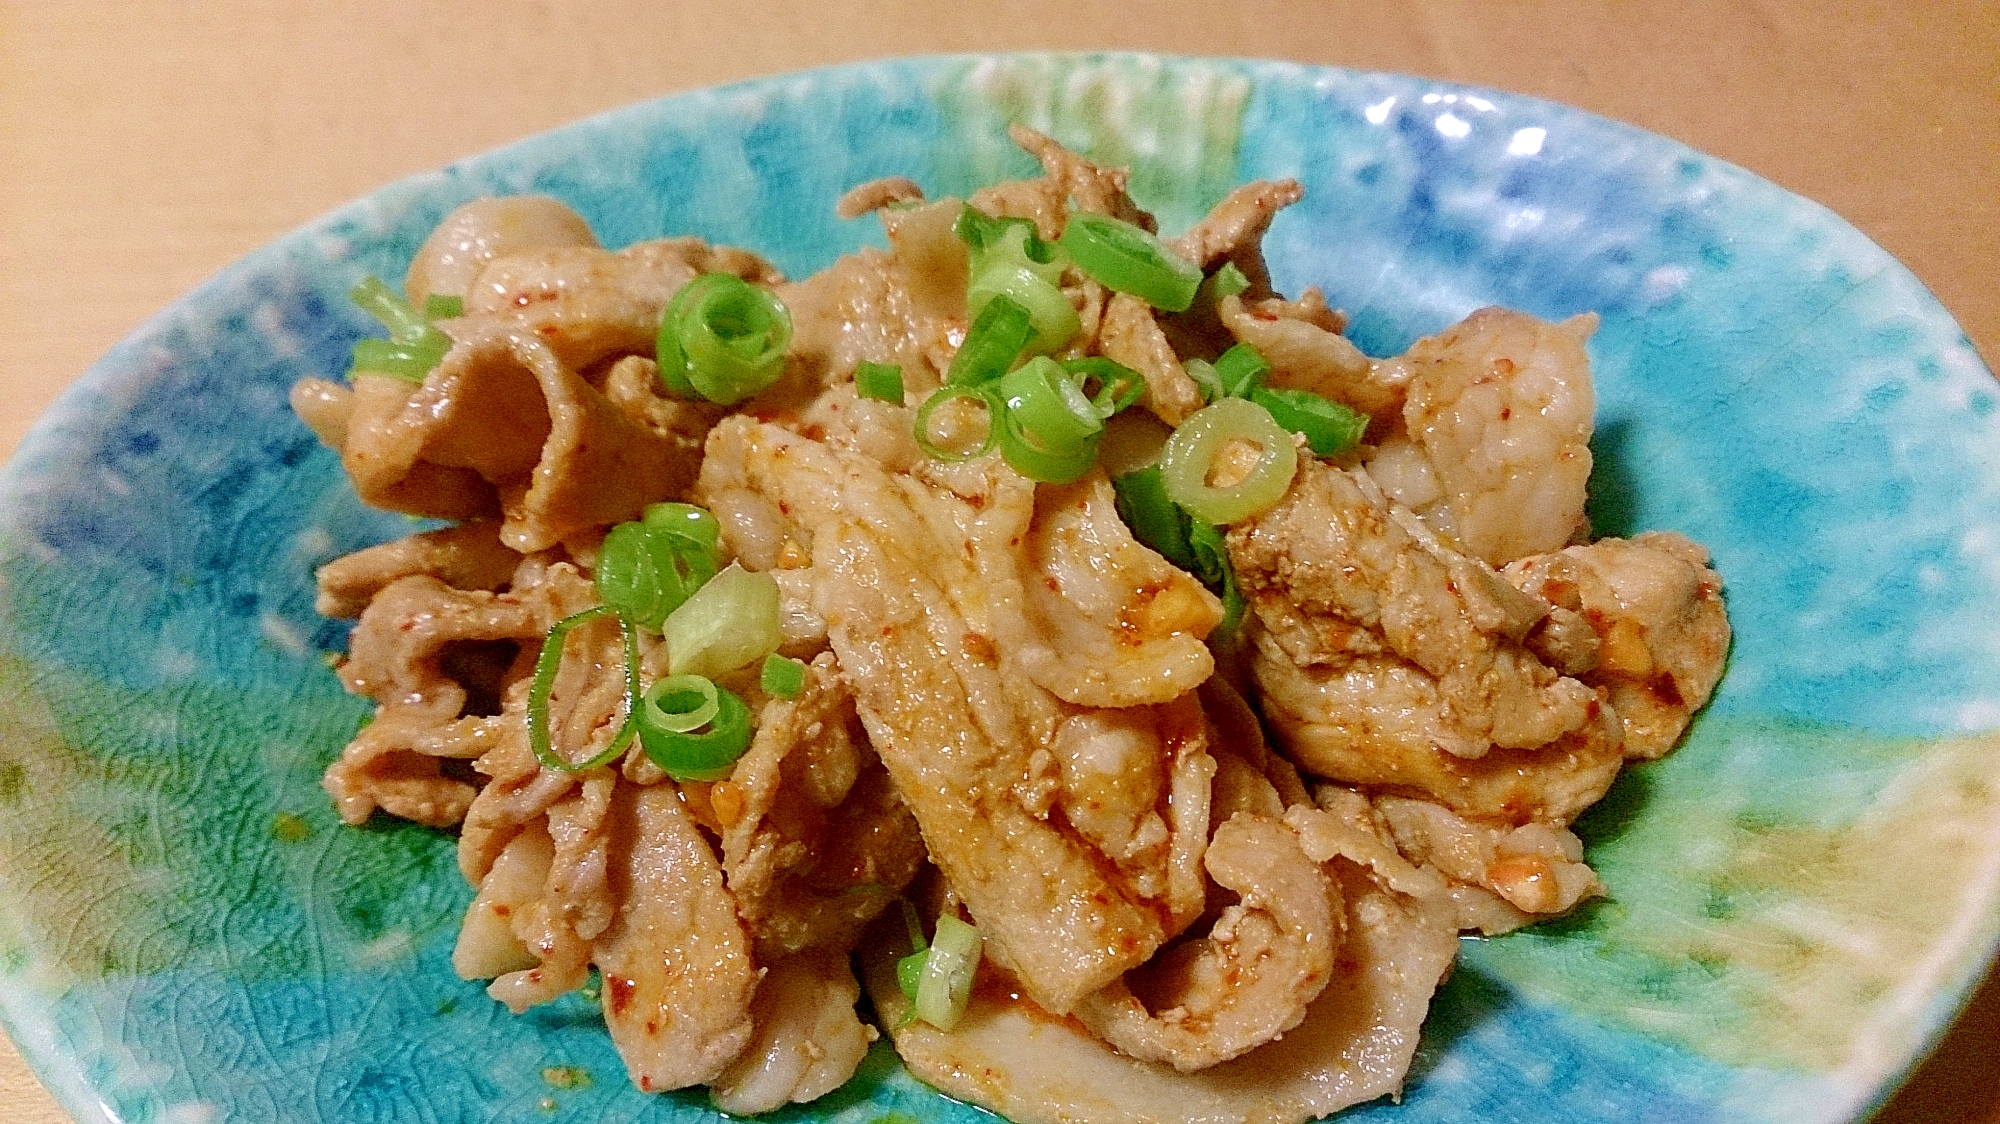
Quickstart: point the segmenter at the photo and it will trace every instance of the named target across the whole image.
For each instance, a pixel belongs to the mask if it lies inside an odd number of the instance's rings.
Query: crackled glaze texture
[[[1439,1001],[1407,1097],[1356,1109],[1349,1119],[1387,1122],[1844,1121],[1866,1111],[1951,1015],[2000,935],[2000,426],[1993,383],[1959,330],[1903,268],[1823,209],[1663,139],[1556,105],[1406,78],[1272,64],[1091,56],[901,61],[808,73],[645,104],[390,187],[246,259],[187,298],[101,362],[34,431],[0,489],[0,1010],[24,1052],[80,1121],[212,1122],[690,1121],[709,1117],[700,1092],[651,1098],[632,1091],[591,1008],[579,998],[514,1019],[451,973],[447,957],[466,896],[447,837],[410,826],[338,827],[316,778],[363,714],[324,667],[344,631],[311,613],[310,568],[406,525],[358,506],[331,455],[287,412],[285,389],[302,374],[335,374],[367,321],[342,295],[365,272],[396,277],[434,220],[478,193],[543,190],[579,208],[609,245],[675,232],[757,247],[798,275],[878,236],[871,223],[836,221],[830,202],[855,181],[900,172],[942,195],[1030,167],[1003,139],[1014,118],[1135,169],[1134,192],[1174,230],[1243,178],[1296,175],[1310,194],[1273,226],[1269,254],[1281,289],[1321,284],[1370,353],[1390,353],[1485,302],[1555,317],[1596,309],[1600,406],[1593,519],[1602,534],[1676,527],[1714,548],[1738,634],[1729,674],[1684,749],[1628,776],[1581,826],[1613,897],[1562,923],[1469,946]],[[783,1120],[965,1120],[980,1116],[918,1087],[881,1048],[850,1087]]]

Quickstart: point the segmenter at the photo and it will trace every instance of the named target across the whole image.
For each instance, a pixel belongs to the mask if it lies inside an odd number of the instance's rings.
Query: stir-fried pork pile
[[[321,612],[358,618],[339,676],[378,709],[324,776],[344,821],[387,814],[459,832],[460,869],[476,889],[453,965],[517,1012],[601,979],[603,1018],[636,1084],[647,1091],[706,1084],[720,1109],[751,1114],[818,1097],[847,1081],[880,1027],[918,1078],[1019,1121],[1301,1121],[1400,1090],[1432,992],[1452,964],[1459,932],[1503,933],[1605,892],[1567,825],[1602,796],[1626,761],[1667,753],[1717,683],[1731,633],[1703,548],[1672,532],[1590,541],[1584,511],[1593,407],[1585,315],[1557,324],[1490,307],[1390,360],[1363,356],[1317,289],[1288,300],[1272,291],[1258,245],[1273,216],[1302,194],[1292,181],[1246,184],[1168,246],[1206,273],[1231,264],[1248,287],[1174,315],[1067,268],[1060,283],[1082,326],[1056,356],[1111,358],[1147,380],[1127,429],[1175,427],[1208,401],[1192,370],[1240,341],[1265,357],[1270,387],[1308,390],[1365,414],[1365,439],[1329,458],[1305,450],[1280,500],[1226,527],[1226,555],[1245,614],[1225,627],[1225,599],[1133,536],[1103,466],[1070,483],[1037,483],[994,454],[955,462],[929,456],[912,434],[914,407],[938,388],[967,330],[967,247],[952,229],[964,206],[891,179],[850,192],[843,214],[877,213],[889,240],[794,282],[751,253],[680,237],[605,251],[575,214],[548,198],[485,199],[450,216],[409,268],[409,298],[460,297],[444,357],[419,383],[375,374],[299,383],[293,400],[369,503],[450,524],[341,558],[318,571]],[[600,601],[592,576],[607,529],[664,500],[696,503],[719,519],[721,560],[776,578],[784,655],[805,664],[803,688],[780,697],[749,671],[718,677],[749,705],[755,737],[723,779],[675,781],[636,743],[596,768],[553,769],[530,747],[530,682],[550,628]],[[662,309],[697,274],[723,272],[776,295],[796,325],[778,382],[731,408],[670,394],[655,368]],[[610,749],[630,706],[620,628],[609,618],[579,627],[554,686],[549,736],[577,761]],[[1046,175],[980,190],[968,202],[986,215],[1028,218],[1051,241],[1077,211],[1153,225],[1125,193],[1126,177],[1018,129]],[[962,1016],[947,1030],[912,1016],[896,963],[912,949],[903,902],[976,925],[985,951]],[[863,361],[900,367],[905,404],[856,394]],[[667,643],[638,629],[640,686],[667,674]],[[876,1021],[856,1013],[864,983]]]

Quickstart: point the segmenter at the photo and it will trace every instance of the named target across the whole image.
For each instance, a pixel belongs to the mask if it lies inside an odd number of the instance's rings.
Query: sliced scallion
[[[1224,392],[1229,396],[1247,398],[1259,387],[1271,368],[1263,356],[1248,344],[1238,343],[1231,347],[1215,360],[1213,367],[1216,376]]]
[[[647,691],[640,713],[637,732],[646,755],[670,776],[679,781],[712,781],[726,778],[751,742],[752,729],[748,709],[739,696],[699,676],[675,676],[656,681]],[[692,723],[694,715],[707,714],[706,722]],[[656,725],[651,717],[658,714],[666,721]],[[711,714],[707,709],[711,700],[715,706]]]
[[[1237,586],[1223,530],[1213,525],[1196,521],[1190,526],[1189,541],[1194,559],[1193,573],[1223,600],[1224,617],[1216,629],[1216,636],[1228,635],[1240,622],[1245,609],[1245,602]]]
[[[1179,312],[1188,309],[1203,279],[1202,272],[1152,234],[1139,227],[1109,216],[1079,211],[1069,216],[1058,244],[1084,273],[1114,291],[1130,294],[1164,311]]]
[[[1012,468],[1033,480],[1064,484],[1082,477],[1096,461],[1097,445],[1103,429],[1103,418],[1077,382],[1059,363],[1041,356],[1000,379],[999,391],[1004,407],[1000,452]]]
[[[388,340],[368,338],[357,341],[353,348],[349,377],[361,373],[386,375],[419,384],[451,348],[451,339],[430,323],[431,317],[414,309],[406,300],[378,278],[369,276],[350,290],[350,299],[384,326],[391,336]]]
[[[1305,437],[1312,452],[1321,457],[1336,455],[1357,445],[1369,425],[1368,417],[1342,404],[1302,389],[1273,389],[1257,388],[1250,396],[1251,400],[1266,409],[1281,427]]]
[[[1230,524],[1269,508],[1283,497],[1297,468],[1297,454],[1289,433],[1277,424],[1265,409],[1246,399],[1230,397],[1202,408],[1180,425],[1168,441],[1162,455],[1163,484],[1168,496],[1196,519],[1215,524]],[[1226,452],[1235,455],[1241,442],[1256,449],[1256,461],[1246,466],[1226,465],[1222,471],[1238,477],[1234,481],[1210,482],[1218,472],[1217,457]]]
[[[1158,553],[1171,564],[1184,570],[1195,571],[1195,560],[1189,539],[1190,520],[1187,514],[1167,496],[1162,479],[1162,470],[1157,464],[1113,478],[1117,510],[1138,541]]]
[[[1075,336],[1081,327],[1080,314],[1058,286],[1040,277],[1031,269],[1014,261],[1001,259],[989,262],[972,274],[967,291],[968,310],[976,318],[994,298],[1003,296],[1016,302],[1028,311],[1031,330],[1021,349],[1032,353],[1043,354],[1057,350]]]
[[[1026,346],[1032,334],[1031,314],[1027,308],[1004,294],[995,294],[973,319],[947,373],[946,384],[953,386],[974,386],[998,378],[1011,368]]]
[[[676,502],[665,502],[648,505],[642,515],[642,521],[649,528],[680,537],[712,550],[719,548],[720,523],[712,513],[696,505]]]
[[[656,631],[662,628],[665,619],[717,573],[719,553],[713,539],[706,542],[682,531],[675,516],[654,517],[650,510],[645,518],[616,525],[607,534],[600,549],[594,579],[600,598],[631,622]],[[690,505],[671,505],[699,511]]]
[[[733,564],[708,581],[667,617],[661,630],[668,647],[670,675],[691,674],[713,677],[747,666],[777,649],[782,641],[778,586],[769,573],[751,572]]]
[[[1200,389],[1205,402],[1213,402],[1227,395],[1213,365],[1207,361],[1199,358],[1190,358],[1183,361],[1183,368]]]
[[[641,712],[642,728],[651,727],[672,733],[686,733],[696,731],[712,723],[720,712],[719,689],[711,680],[697,675],[667,676],[654,682],[644,693]]]
[[[445,350],[421,345],[407,345],[372,337],[355,341],[349,376],[362,373],[387,375],[420,384],[442,358]]]
[[[1148,387],[1144,376],[1132,369],[1107,358],[1093,356],[1061,361],[1061,365],[1066,372],[1078,380],[1083,393],[1089,398],[1101,418],[1107,419],[1136,403]]]
[[[636,715],[640,696],[638,685],[638,657],[636,631],[630,621],[619,617],[625,660],[626,688],[625,717],[605,750],[581,762],[569,761],[557,752],[552,743],[549,711],[554,682],[560,669],[567,637],[577,627],[616,612],[610,605],[600,605],[565,618],[552,627],[538,656],[530,686],[527,708],[528,731],[531,750],[543,765],[565,772],[583,771],[603,766],[618,757],[637,729]]]
[[[972,460],[990,453],[998,442],[1002,428],[1002,406],[994,386],[960,386],[946,385],[935,392],[919,406],[914,421],[914,435],[919,448],[932,458],[950,463]],[[978,423],[978,440],[972,440],[963,415],[965,411],[956,404],[975,405],[985,415]],[[950,429],[941,433],[936,427],[940,420],[950,425]]]
[[[888,402],[899,406],[904,404],[905,388],[900,366],[864,361],[858,365],[855,375],[856,392],[859,397]]]
[[[779,698],[791,699],[797,697],[804,689],[807,672],[806,666],[798,660],[782,656],[774,652],[766,657],[760,673],[760,685],[766,694]]]
[[[789,313],[774,295],[732,274],[709,272],[687,283],[667,306],[656,340],[656,356],[663,382],[682,397],[696,395],[722,405],[733,405],[769,387],[782,373],[793,330]]]
[[[1249,288],[1249,280],[1234,262],[1226,261],[1205,279],[1202,286],[1212,304],[1217,303],[1229,296],[1239,295]]]
[[[1074,337],[1081,327],[1079,313],[1059,288],[1066,259],[1058,248],[1042,240],[1032,222],[1017,218],[992,218],[967,204],[954,224],[954,230],[968,246],[968,312],[976,319],[993,297],[1003,295],[1022,305],[1030,314],[1031,333],[1022,347],[1031,353],[1044,354],[1055,350]]]
[[[940,916],[917,984],[914,1002],[916,1016],[941,1030],[950,1031],[966,1011],[982,953],[983,941],[978,929],[948,912]]]

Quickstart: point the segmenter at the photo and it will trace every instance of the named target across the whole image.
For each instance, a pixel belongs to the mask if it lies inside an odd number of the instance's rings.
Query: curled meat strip
[[[1253,347],[1272,365],[1268,386],[1306,390],[1345,404],[1376,419],[1393,418],[1403,407],[1407,380],[1393,364],[1376,364],[1341,333],[1342,324],[1317,290],[1309,290],[1297,301],[1226,298],[1218,306],[1219,317],[1235,339]]]
[[[592,953],[603,977],[603,1011],[613,1040],[634,1083],[643,1091],[667,1090],[715,1081],[753,1040],[751,1002],[760,975],[715,854],[671,783],[649,786],[619,785],[611,804],[608,828],[614,841],[608,883],[618,910]]]
[[[823,950],[779,960],[766,971],[752,1002],[753,1037],[743,1052],[713,1081],[710,1099],[723,1112],[741,1115],[769,1112],[786,1104],[810,1102],[844,1084],[860,1065],[875,1034],[855,1013],[861,989],[843,951]]]
[[[1257,618],[1253,667],[1269,718],[1296,762],[1309,771],[1351,783],[1425,793],[1467,814],[1518,822],[1533,818],[1563,822],[1600,797],[1621,764],[1615,714],[1590,687],[1545,665],[1523,641],[1549,608],[1502,581],[1490,568],[1456,553],[1374,488],[1366,475],[1310,461],[1278,506],[1233,528],[1228,538],[1235,573]]]
[[[1598,324],[1595,315],[1579,315],[1556,325],[1509,309],[1484,308],[1439,335],[1420,340],[1405,355],[1381,364],[1392,382],[1407,382],[1402,433],[1383,442],[1369,463],[1371,472],[1394,498],[1415,511],[1469,555],[1495,567],[1527,555],[1557,550],[1586,532],[1585,494],[1592,463],[1589,447],[1595,402],[1585,343]]]
[[[586,222],[569,207],[548,196],[525,195],[478,199],[457,208],[436,226],[413,258],[406,276],[406,290],[413,305],[421,310],[431,295],[465,297],[482,270],[495,259],[546,250],[582,247],[597,248],[598,242]]]
[[[1332,960],[1328,983],[1295,1026],[1251,1053],[1188,1073],[1110,1047],[1074,1017],[1056,1017],[1011,989],[990,982],[975,987],[967,1013],[949,1034],[905,1017],[910,1004],[895,982],[896,939],[885,929],[862,947],[863,980],[905,1063],[917,1077],[953,1096],[970,1099],[1025,1124],[1198,1122],[1202,1124],[1294,1124],[1400,1090],[1433,991],[1456,957],[1457,940],[1439,877],[1412,866],[1368,827],[1349,825],[1318,809],[1295,808],[1286,821],[1309,811],[1319,832],[1298,831],[1294,849],[1308,848],[1329,886],[1344,935]]]
[[[727,779],[710,788],[707,800],[721,822],[724,871],[742,918],[755,939],[759,960],[770,961],[806,950],[850,948],[868,922],[904,890],[925,860],[916,822],[895,792],[855,713],[853,696],[829,653],[810,664],[806,686],[795,700],[774,699],[764,705],[753,742]]]
[[[1543,822],[1508,828],[1472,823],[1434,802],[1382,796],[1374,804],[1401,852],[1414,862],[1434,868],[1454,882],[1455,898],[1468,907],[1460,926],[1492,933],[1510,931],[1541,917],[1565,913],[1585,899],[1605,892],[1594,871],[1583,862],[1582,844],[1572,832]],[[1468,896],[1464,890],[1484,891],[1498,901],[1479,902]]]
[[[1655,759],[1671,749],[1720,680],[1730,644],[1731,630],[1723,603],[1721,578],[1708,566],[1708,551],[1675,532],[1645,532],[1629,540],[1606,539],[1511,563],[1503,573],[1508,581],[1580,620],[1586,640],[1575,641],[1583,650],[1579,678],[1604,690],[1622,719],[1624,751],[1628,757]]]
[[[1156,961],[1081,1002],[1075,1015],[1109,1044],[1132,1056],[1168,1064],[1183,1072],[1205,1069],[1275,1039],[1304,1021],[1309,1003],[1327,987],[1343,927],[1339,895],[1318,865],[1304,854],[1292,832],[1278,820],[1251,813],[1234,816],[1218,828],[1206,851],[1205,867],[1217,885],[1240,896],[1240,901],[1225,908],[1207,935],[1168,947]]]

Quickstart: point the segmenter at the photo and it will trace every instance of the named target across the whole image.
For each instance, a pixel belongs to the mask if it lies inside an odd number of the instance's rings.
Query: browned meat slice
[[[542,829],[551,844],[550,859],[541,893],[510,914],[512,932],[536,963],[497,976],[487,989],[491,997],[507,1005],[516,1014],[574,991],[587,981],[593,942],[611,923],[616,907],[608,874],[616,856],[607,822],[618,781],[610,770],[596,770],[548,809]]]
[[[1032,635],[1026,623],[997,621],[1021,611],[1022,543],[1033,513],[1034,487],[994,461],[938,470],[930,479],[891,474],[867,458],[745,419],[730,419],[712,433],[703,481],[760,492],[810,540],[815,604],[873,743],[920,825],[931,856],[1031,993],[1059,1010],[1132,968],[1200,909],[1200,880],[1179,875],[1207,835],[1206,723],[1166,703],[1138,720],[1098,729],[1089,710],[1069,704],[1027,675],[1011,638]],[[1129,778],[1117,786],[1116,806],[1089,807],[1078,776],[1064,772],[1059,731],[1073,720],[1074,748]]]
[[[1297,1124],[1400,1090],[1433,991],[1455,958],[1458,938],[1440,894],[1409,895],[1342,847],[1349,837],[1321,830],[1313,853],[1334,888],[1346,935],[1330,968],[1330,980],[1297,1026],[1249,1054],[1188,1074],[1116,1051],[1073,1019],[1055,1017],[1007,986],[1005,975],[985,966],[966,1015],[949,1034],[905,1017],[909,1004],[895,984],[894,958],[901,946],[890,936],[863,948],[864,982],[911,1073],[948,1094],[988,1108],[1022,1124],[1184,1124]],[[1441,886],[1434,874],[1425,879],[1376,836],[1357,830],[1352,837],[1372,841],[1382,864],[1401,868],[1412,883],[1429,888]]]
[[[1102,355],[1137,371],[1146,378],[1147,388],[1141,402],[1168,425],[1179,425],[1206,403],[1200,388],[1188,374],[1148,304],[1131,295],[1119,293],[1107,300],[1096,346]]]
[[[854,711],[853,697],[831,655],[822,655],[810,668],[806,689],[795,700],[771,700],[763,709],[753,743],[728,778],[709,791],[709,802],[723,822],[722,852],[728,884],[761,961],[769,962],[810,949],[848,949],[868,922],[903,891],[925,860],[916,821],[895,793]]]
[[[1230,531],[1230,550],[1238,580],[1256,615],[1253,665],[1268,717],[1293,760],[1309,772],[1354,784],[1430,795],[1463,814],[1507,822],[1566,821],[1601,796],[1621,763],[1616,715],[1592,688],[1547,666],[1524,642],[1550,608],[1501,581],[1491,569],[1456,552],[1372,486],[1368,476],[1315,461],[1304,464],[1283,502]]]
[[[741,250],[710,246],[698,239],[684,237],[640,242],[615,252],[589,247],[556,247],[499,257],[482,269],[465,293],[465,318],[443,325],[454,340],[477,332],[480,321],[504,324],[507,331],[545,343],[563,365],[582,371],[592,370],[605,359],[628,355],[652,355],[663,309],[681,287],[700,273],[727,272],[769,287],[783,281],[782,275],[760,258]]]
[[[1279,505],[1232,528],[1229,545],[1238,580],[1275,644],[1303,666],[1333,670],[1362,658],[1408,666],[1435,685],[1436,744],[1461,757],[1478,758],[1492,748],[1534,749],[1586,728],[1597,720],[1597,696],[1588,688],[1549,669],[1520,642],[1548,609],[1502,581],[1493,571],[1431,536],[1406,511],[1399,513],[1366,478],[1317,461],[1307,461]]]
[[[1402,853],[1414,862],[1434,868],[1457,885],[1455,889],[1476,889],[1499,899],[1480,910],[1475,926],[1490,935],[1568,911],[1585,899],[1605,893],[1603,885],[1583,859],[1582,844],[1571,831],[1541,822],[1506,828],[1471,822],[1434,802],[1387,796],[1376,799],[1375,805]]]
[[[1203,862],[1214,883],[1240,899],[1222,910],[1208,934],[1173,945],[1152,962],[1080,1003],[1076,1016],[1108,1044],[1133,1057],[1167,1064],[1184,1073],[1205,1069],[1279,1038],[1304,1020],[1309,1004],[1326,988],[1345,926],[1339,894],[1282,821],[1250,812],[1233,817],[1216,830]]]
[[[1623,722],[1624,752],[1628,757],[1657,758],[1671,749],[1720,680],[1732,634],[1723,603],[1721,578],[1709,567],[1707,550],[1674,532],[1646,532],[1630,540],[1606,539],[1509,564],[1504,575],[1523,590],[1580,615],[1596,640],[1594,665],[1580,674],[1583,681],[1604,688]]]
[[[1135,224],[1149,231],[1157,229],[1152,216],[1139,209],[1125,192],[1131,175],[1127,169],[1106,167],[1094,163],[1061,145],[1046,135],[1024,125],[1014,124],[1008,131],[1014,142],[1043,164],[1047,180],[1063,192],[1077,210],[1108,215]]]
[[[823,950],[783,959],[768,968],[751,1006],[755,1035],[745,1051],[711,1084],[711,1100],[722,1111],[743,1116],[771,1111],[789,1103],[806,1103],[835,1090],[853,1076],[876,1035],[855,1013],[861,990],[845,951]]]
[[[463,716],[475,691],[495,692],[523,643],[538,637],[544,626],[536,607],[521,600],[484,591],[458,591],[432,576],[417,574],[392,581],[373,598],[351,635],[349,656],[338,669],[349,692],[377,700],[377,713],[322,778],[346,823],[363,823],[376,808],[432,826],[448,826],[462,820],[477,790],[468,778],[446,774],[439,758],[460,756],[452,742],[420,747],[420,742]]]
[[[938,384],[931,357],[941,353],[948,360],[947,331],[953,327],[963,329],[963,246],[958,258],[958,303],[949,320],[917,303],[899,259],[872,248],[843,258],[811,278],[779,288],[779,293],[794,319],[794,336],[791,355],[803,374],[794,390],[800,400],[783,403],[780,408],[800,409],[825,386],[852,380],[854,369],[863,361],[892,364],[903,368],[907,386],[921,390]]]
[[[1378,377],[1407,385],[1402,431],[1383,441],[1369,463],[1371,473],[1396,500],[1414,510],[1465,553],[1496,567],[1528,555],[1558,550],[1586,532],[1585,491],[1592,463],[1589,447],[1595,400],[1585,343],[1598,324],[1595,315],[1580,315],[1556,325],[1506,309],[1484,308],[1437,336],[1420,340],[1405,355],[1378,365]]]
[[[609,928],[597,941],[593,955],[603,977],[603,1006],[607,1027],[633,1081],[642,1091],[655,1092],[715,1081],[749,1044],[754,1030],[750,1009],[759,974],[716,856],[670,783],[643,787],[621,783],[614,796],[607,825],[612,843],[608,883],[618,908]]]
[[[497,590],[508,583],[523,556],[498,541],[498,524],[486,520],[417,534],[351,553],[321,567],[316,573],[318,592],[316,611],[328,617],[356,617],[384,587],[399,579],[420,574],[433,576],[444,584],[460,590]]]
[[[1307,390],[1349,406],[1373,418],[1394,420],[1404,404],[1404,385],[1393,368],[1377,365],[1339,332],[1338,322],[1316,290],[1310,290],[1297,302],[1272,300],[1247,302],[1237,297],[1224,298],[1218,309],[1222,321],[1235,339],[1256,349],[1272,366],[1267,386]]]
[[[618,406],[536,339],[515,334],[504,325],[485,322],[480,334],[463,337],[421,387],[373,375],[357,376],[354,409],[347,425],[343,461],[360,497],[378,507],[449,518],[503,514],[502,541],[524,553],[541,550],[576,532],[633,517],[648,503],[678,495],[692,482],[697,462],[684,447]]]
[[[903,176],[890,176],[861,183],[845,192],[836,202],[835,215],[844,220],[850,220],[869,213],[904,204],[922,203],[924,199],[922,188],[912,180]]]
[[[1249,292],[1261,296],[1270,293],[1269,277],[1260,246],[1277,212],[1303,198],[1304,190],[1295,179],[1255,181],[1238,186],[1193,227],[1169,243],[1181,255],[1206,272],[1226,261],[1237,265],[1251,285]]]

